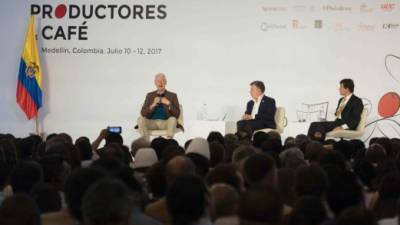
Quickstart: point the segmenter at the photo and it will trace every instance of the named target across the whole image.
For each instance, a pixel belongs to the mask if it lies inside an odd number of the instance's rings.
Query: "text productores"
[[[79,21],[78,25],[71,25],[69,22],[68,25],[55,25],[51,24],[42,25],[41,32],[42,37],[47,40],[69,40],[73,39],[82,40],[88,40],[88,21],[95,19],[100,20],[113,20],[117,19],[126,20],[162,20],[167,18],[167,6],[162,4],[158,5],[144,5],[136,4],[132,5],[102,4],[97,5],[89,4],[81,4],[83,5],[71,4],[67,5],[61,4],[55,6],[48,4],[39,5],[37,4],[31,4],[31,15],[36,15],[45,20],[52,19],[66,19]]]

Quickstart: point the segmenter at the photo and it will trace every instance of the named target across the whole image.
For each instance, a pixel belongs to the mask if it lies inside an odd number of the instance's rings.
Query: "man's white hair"
[[[160,77],[164,79],[166,82],[166,75],[163,73],[157,73],[155,76],[155,80]]]

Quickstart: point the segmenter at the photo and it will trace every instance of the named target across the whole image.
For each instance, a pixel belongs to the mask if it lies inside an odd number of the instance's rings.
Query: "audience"
[[[210,132],[207,138],[195,138],[188,140],[181,147],[176,140],[159,137],[152,139],[140,138],[132,142],[129,150],[120,134],[110,133],[104,128],[91,144],[88,137],[82,136],[75,140],[67,133],[53,133],[44,139],[36,135],[20,138],[7,134],[0,134],[0,224],[19,225],[131,225],[257,225],[261,224],[276,225],[333,225],[362,224],[398,225],[400,210],[400,139],[375,137],[370,139],[368,145],[359,140],[340,140],[312,141],[305,135],[300,134],[295,137],[289,137],[284,140],[277,132],[256,132],[253,137],[244,133],[223,135],[218,132]]]

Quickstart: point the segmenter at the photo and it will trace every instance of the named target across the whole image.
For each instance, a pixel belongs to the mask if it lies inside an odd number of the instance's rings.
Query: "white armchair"
[[[327,133],[326,136],[327,138],[331,138],[350,139],[356,139],[361,137],[364,133],[364,129],[366,125],[366,120],[368,115],[368,111],[365,107],[362,112],[360,121],[356,129],[357,130],[346,130],[332,131]]]
[[[263,132],[267,133],[271,131],[274,131],[279,133],[282,134],[284,130],[285,124],[285,108],[283,107],[277,107],[276,112],[274,117],[276,125],[276,129],[268,128],[257,130],[253,133],[259,132]]]

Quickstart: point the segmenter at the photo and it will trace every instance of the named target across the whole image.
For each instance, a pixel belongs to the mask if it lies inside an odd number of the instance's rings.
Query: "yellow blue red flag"
[[[24,112],[29,120],[33,118],[37,115],[39,109],[42,105],[42,78],[41,69],[38,50],[37,48],[35,30],[34,22],[34,18],[35,17],[31,16],[29,23],[24,45],[22,55],[20,61],[19,72],[18,77],[16,98],[18,104]]]

